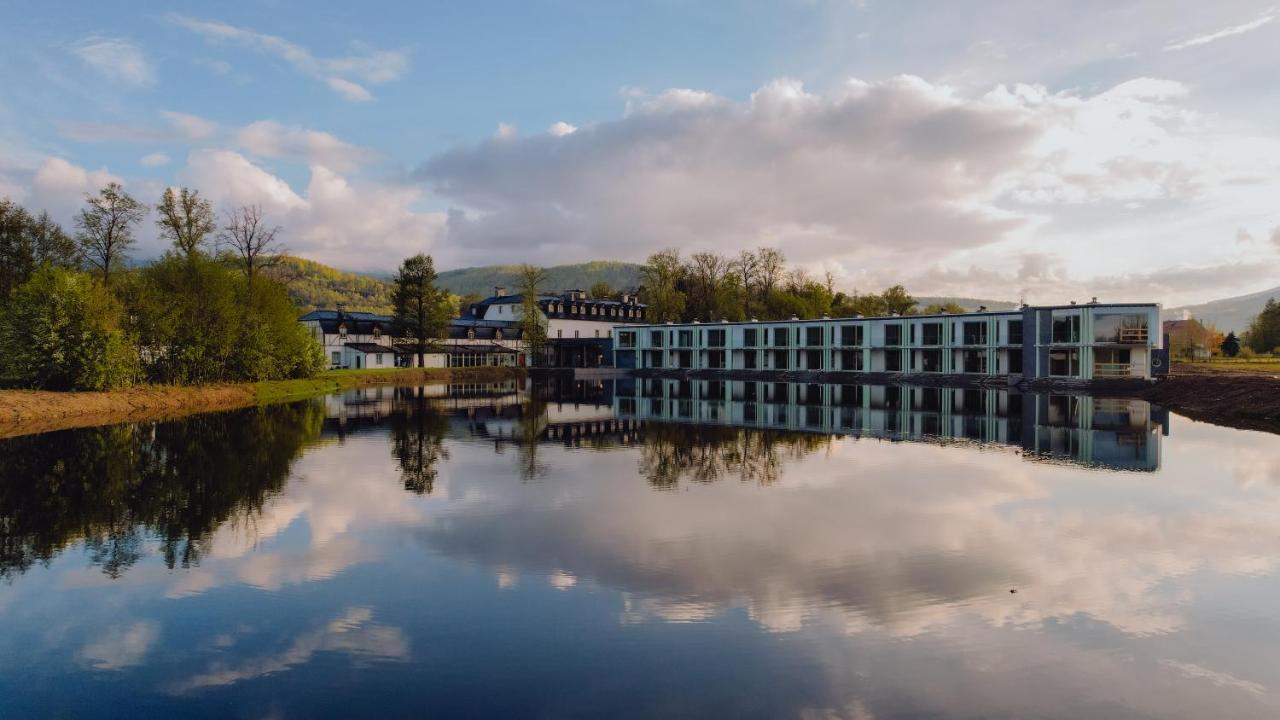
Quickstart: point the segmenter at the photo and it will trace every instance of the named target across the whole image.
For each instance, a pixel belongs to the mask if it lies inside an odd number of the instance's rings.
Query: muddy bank
[[[361,386],[382,384],[469,382],[494,382],[523,376],[523,369],[482,367],[476,368],[330,371],[310,379],[257,383],[184,387],[168,386],[143,386],[110,392],[62,392],[19,390],[0,390],[0,438],[64,429],[149,420],[171,419],[198,413],[227,410],[264,403],[286,401]]]
[[[1280,433],[1280,376],[1249,372],[1227,372],[1175,365],[1173,373],[1167,378],[1135,395],[1192,419],[1230,427]]]

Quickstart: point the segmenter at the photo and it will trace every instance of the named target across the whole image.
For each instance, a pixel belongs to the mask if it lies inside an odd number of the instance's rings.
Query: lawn
[[[1216,357],[1209,360],[1188,362],[1175,359],[1173,366],[1174,372],[1211,372],[1238,373],[1242,372],[1275,374],[1280,373],[1280,357],[1232,358]]]

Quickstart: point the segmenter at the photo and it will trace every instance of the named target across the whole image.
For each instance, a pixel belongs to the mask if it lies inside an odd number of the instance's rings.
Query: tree
[[[920,312],[925,315],[944,314],[962,314],[966,312],[965,309],[953,301],[949,301],[944,303],[933,303],[926,306]]]
[[[66,233],[60,225],[53,221],[47,211],[42,211],[29,226],[29,232],[34,246],[36,266],[46,265],[65,268],[78,268],[81,263],[80,251],[74,239]]]
[[[541,364],[547,341],[547,321],[541,310],[538,302],[541,289],[548,279],[544,269],[528,264],[523,264],[518,269],[517,273],[519,294],[521,295],[521,314],[519,325],[530,363],[536,366]]]
[[[685,311],[686,301],[685,293],[678,288],[683,276],[683,268],[678,249],[667,249],[649,256],[645,264],[641,269],[642,285],[640,293],[643,301],[648,304],[648,320],[655,323],[682,320]]]
[[[916,303],[914,299],[905,289],[902,285],[895,285],[882,292],[881,296],[885,309],[889,314],[903,315],[912,314]]]
[[[785,272],[785,258],[781,251],[775,248],[760,247],[756,254],[757,268],[760,298],[767,298],[781,282]]]
[[[447,293],[435,286],[437,276],[431,256],[418,254],[403,261],[394,279],[393,298],[394,311],[393,320],[394,331],[397,336],[409,340],[408,344],[417,357],[419,366],[425,366],[425,355],[432,341],[444,335],[448,324],[451,307]]]
[[[261,207],[257,205],[246,205],[225,214],[224,225],[218,236],[219,242],[228,245],[235,254],[248,282],[251,293],[258,272],[280,263],[285,249],[277,242],[277,235],[282,229],[278,226],[268,226],[263,220]]]
[[[685,276],[689,279],[692,292],[690,299],[689,315],[694,319],[712,321],[719,319],[720,311],[719,302],[729,270],[729,263],[720,255],[709,252],[702,252],[691,255],[690,262],[685,271]]]
[[[149,209],[128,194],[119,183],[111,182],[96,195],[85,194],[89,207],[81,210],[76,220],[77,236],[85,262],[100,272],[105,284],[109,284],[112,267],[127,260],[127,252],[135,244],[134,227],[139,224]]]
[[[183,186],[176,194],[173,188],[165,188],[160,204],[156,208],[159,215],[157,222],[162,237],[166,238],[186,256],[191,256],[201,251],[206,243],[208,237],[217,229],[212,208],[207,200],[200,198],[198,190],[190,190]]]
[[[607,300],[615,298],[616,294],[615,290],[605,281],[598,281],[591,286],[588,292],[589,296],[593,299],[600,300]]]
[[[431,495],[438,473],[437,466],[440,461],[448,459],[449,453],[443,441],[449,426],[448,417],[433,405],[424,395],[422,387],[398,389],[390,419],[393,456],[398,463],[405,490],[421,495]]]
[[[30,280],[17,289],[9,309],[0,320],[0,372],[27,386],[56,390],[105,390],[130,384],[136,376],[136,356],[121,327],[122,310],[119,303],[104,286],[86,274],[61,268],[46,266],[35,271]]]
[[[1275,298],[1269,298],[1263,309],[1252,321],[1244,337],[1244,343],[1256,353],[1266,353],[1280,345],[1280,307]]]
[[[29,231],[32,221],[28,212],[22,207],[13,203],[7,199],[0,199],[0,305],[6,303],[19,286],[27,280],[34,269],[34,249],[32,245]]]
[[[1233,330],[1227,334],[1220,346],[1222,354],[1228,357],[1234,358],[1240,353],[1241,345]]]

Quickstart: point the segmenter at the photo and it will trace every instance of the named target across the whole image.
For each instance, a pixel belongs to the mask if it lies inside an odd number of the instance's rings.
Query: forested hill
[[[584,263],[546,267],[547,282],[544,288],[545,292],[558,292],[568,289],[588,289],[597,282],[603,282],[618,290],[636,288],[640,282],[640,264],[606,261],[593,261]],[[458,295],[476,294],[485,297],[491,296],[494,285],[502,285],[514,292],[517,284],[518,265],[496,265],[466,268],[441,272],[438,281],[441,286]]]
[[[279,276],[286,281],[290,297],[305,311],[318,308],[334,309],[340,302],[346,310],[385,313],[391,313],[391,282],[362,274],[339,270],[317,262],[288,256],[277,270]]]

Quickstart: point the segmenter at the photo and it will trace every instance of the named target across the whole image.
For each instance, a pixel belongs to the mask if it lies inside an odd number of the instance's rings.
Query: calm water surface
[[[413,717],[1267,718],[1280,716],[1280,437],[1195,423],[1138,402],[954,390],[662,382],[574,386],[527,393],[513,385],[374,389],[294,404],[191,418],[0,440],[0,717]]]

